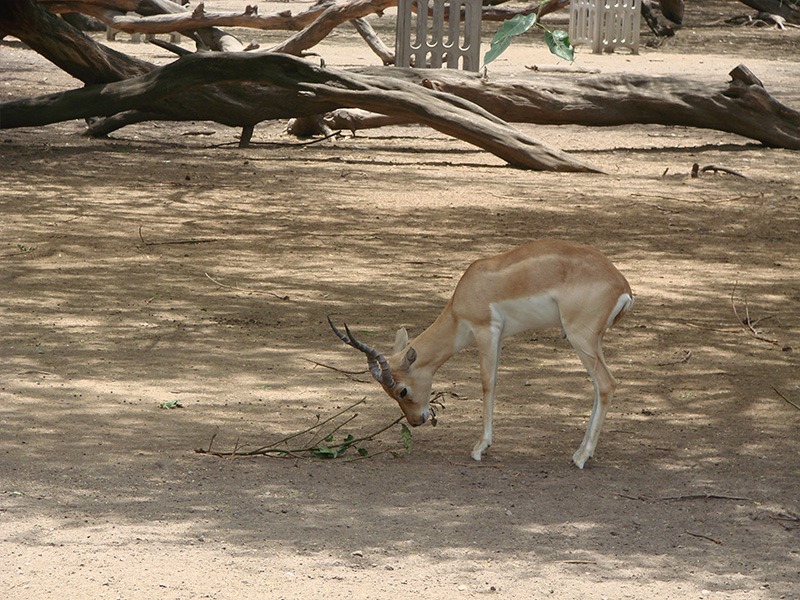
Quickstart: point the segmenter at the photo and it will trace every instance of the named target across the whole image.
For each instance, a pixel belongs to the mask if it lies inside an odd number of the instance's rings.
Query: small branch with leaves
[[[517,14],[503,23],[490,42],[490,47],[484,56],[484,68],[502,54],[510,45],[513,38],[525,33],[533,27],[537,27],[543,30],[545,42],[552,54],[570,62],[574,62],[574,51],[568,33],[562,30],[551,30],[540,22],[540,18],[547,3],[541,3],[536,13],[526,14]]]
[[[196,448],[195,453],[223,457],[247,457],[264,456],[280,458],[314,458],[331,459],[343,457],[352,448],[359,456],[352,459],[373,457],[378,454],[371,454],[363,444],[372,440],[397,425],[405,417],[401,416],[374,432],[357,437],[351,434],[336,439],[339,432],[358,417],[358,412],[349,413],[358,406],[365,403],[367,399],[361,399],[327,418],[321,420],[318,414],[314,424],[298,432],[291,434],[272,443],[252,450],[242,449],[237,442],[232,450],[222,451],[212,449],[217,433],[212,436],[207,448]],[[401,424],[401,437],[404,448],[407,452],[411,450],[412,440],[410,431],[406,425]],[[293,445],[288,443],[307,436],[307,441]]]

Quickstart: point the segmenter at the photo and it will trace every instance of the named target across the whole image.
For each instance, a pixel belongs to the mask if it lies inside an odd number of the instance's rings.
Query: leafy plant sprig
[[[357,437],[349,433],[337,442],[336,433],[357,417],[359,413],[354,413],[337,424],[337,419],[361,404],[365,403],[365,399],[361,399],[320,422],[318,415],[316,424],[285,437],[271,444],[252,450],[241,449],[238,444],[232,451],[223,451],[211,450],[217,433],[212,436],[207,449],[199,448],[194,452],[221,457],[241,457],[268,456],[286,458],[311,457],[323,459],[334,459],[342,457],[352,448],[357,452],[359,458],[373,457],[363,443],[371,440],[398,424],[405,417],[401,416],[389,424],[372,433]],[[411,451],[411,432],[404,423],[401,428],[401,439],[406,452]],[[291,447],[288,442],[306,434],[311,434],[311,440],[296,447]],[[322,432],[326,425],[334,425],[332,430]]]
[[[360,457],[368,456],[370,452],[364,447],[358,445],[356,439],[352,434],[348,434],[340,443],[334,443],[334,435],[331,434],[324,439],[325,444],[321,443],[314,447],[308,450],[315,458],[330,459],[338,458],[346,453],[352,446],[358,453]]]
[[[551,53],[570,62],[574,62],[574,50],[567,32],[562,30],[552,30],[541,24],[538,13],[524,15],[516,15],[502,24],[491,41],[489,50],[484,54],[484,67],[496,59],[509,47],[513,38],[529,31],[532,27],[536,26],[545,31],[545,41]]]

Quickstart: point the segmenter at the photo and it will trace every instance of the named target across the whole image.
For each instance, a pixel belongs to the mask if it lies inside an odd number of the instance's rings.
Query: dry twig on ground
[[[799,410],[800,410],[800,405],[799,405],[795,402],[791,400],[776,387],[772,385],[772,389],[784,400],[789,404],[795,408]]]
[[[692,167],[691,176],[693,178],[697,178],[701,174],[710,171],[717,173],[724,173],[746,179],[750,178],[740,172],[733,169],[716,165],[708,165],[701,168],[698,163],[694,163]]]
[[[754,320],[751,319],[749,312],[749,307],[746,301],[744,307],[745,313],[744,317],[740,316],[735,300],[735,294],[738,284],[738,280],[734,285],[731,295],[731,303],[734,314],[739,322],[748,333],[755,339],[775,345],[779,345],[778,340],[765,337],[756,329],[756,325],[760,322],[766,319],[772,318],[772,315]]]
[[[144,239],[142,231],[143,226],[140,226],[138,230],[138,234],[143,247],[167,245],[199,244],[221,241],[219,238],[195,238],[171,240],[151,242]]]
[[[203,273],[207,278],[215,284],[223,288],[246,293],[269,295],[288,302],[290,298],[288,295],[280,295],[273,292],[239,287],[223,284],[212,277],[207,273]]]
[[[722,545],[722,542],[716,539],[706,535],[692,532],[685,529],[685,533],[693,537],[707,540],[712,542],[718,545]]]

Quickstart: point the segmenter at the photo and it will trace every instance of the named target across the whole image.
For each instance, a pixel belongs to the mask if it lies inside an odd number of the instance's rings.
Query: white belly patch
[[[561,320],[558,305],[550,295],[538,295],[499,302],[491,304],[492,315],[503,325],[503,337],[507,337],[526,330],[561,327]]]

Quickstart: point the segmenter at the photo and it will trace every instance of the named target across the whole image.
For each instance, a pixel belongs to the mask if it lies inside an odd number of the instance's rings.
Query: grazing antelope
[[[345,324],[344,333],[328,318],[331,328],[342,341],[366,354],[370,372],[388,394],[398,402],[409,424],[415,426],[425,423],[430,413],[429,401],[434,374],[452,356],[473,342],[478,347],[483,393],[483,435],[470,454],[477,462],[492,442],[492,423],[496,381],[502,338],[528,330],[560,327],[563,335],[571,344],[594,382],[594,405],[583,441],[571,459],[581,470],[594,452],[616,382],[606,364],[602,349],[602,339],[606,330],[620,320],[633,304],[634,300],[627,280],[603,254],[590,247],[559,240],[542,240],[528,243],[500,255],[479,260],[470,265],[458,283],[451,299],[435,322],[410,343],[405,329],[398,330],[393,354],[387,357],[356,339]]]

